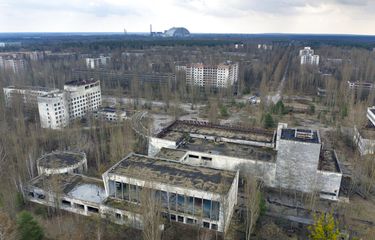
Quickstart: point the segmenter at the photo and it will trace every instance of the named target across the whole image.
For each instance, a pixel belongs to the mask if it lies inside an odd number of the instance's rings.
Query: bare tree
[[[256,177],[248,176],[246,180],[245,187],[245,198],[246,220],[245,224],[246,228],[246,240],[250,240],[251,236],[251,234],[254,230],[255,225],[260,214],[261,194],[262,183],[257,181]]]
[[[155,192],[151,188],[143,187],[140,193],[141,208],[141,212],[143,223],[143,234],[144,240],[160,240],[162,231],[161,226],[162,222],[161,213],[161,205],[160,200],[155,196]]]

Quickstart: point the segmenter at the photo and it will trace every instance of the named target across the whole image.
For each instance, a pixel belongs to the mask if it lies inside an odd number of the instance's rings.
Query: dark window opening
[[[195,220],[191,218],[187,218],[187,223],[190,224],[194,224],[195,222]]]
[[[116,219],[121,219],[121,214],[117,213],[115,215]]]
[[[45,195],[41,194],[37,194],[37,198],[40,199],[45,199]]]
[[[75,203],[74,205],[76,209],[77,208],[83,210],[84,210],[84,205]]]
[[[209,222],[203,222],[203,227],[206,228],[210,228],[210,226]]]
[[[65,206],[69,206],[70,207],[71,206],[71,202],[66,200],[62,200],[62,205]]]
[[[180,216],[178,216],[178,222],[182,222],[183,224],[184,220],[184,217]]]
[[[189,154],[189,158],[195,158],[199,159],[199,156]]]
[[[92,207],[88,206],[87,208],[89,212],[98,213],[99,211],[99,209],[97,208]]]
[[[206,157],[202,156],[202,160],[211,161],[212,161],[212,158],[210,157]]]
[[[172,221],[176,221],[176,215],[172,214],[171,213],[170,218]]]
[[[216,224],[211,224],[211,229],[214,230],[218,230],[218,225]]]
[[[34,198],[34,192],[29,192],[28,195],[29,196]]]

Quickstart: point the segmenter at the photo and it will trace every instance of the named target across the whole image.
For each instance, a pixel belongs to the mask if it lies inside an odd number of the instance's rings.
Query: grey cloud
[[[25,0],[12,0],[14,1],[9,1],[6,7],[12,10],[13,9],[21,10],[54,11],[63,12],[61,11],[91,14],[100,17],[104,17],[112,15],[139,15],[139,10],[129,6],[119,6],[99,1],[89,2],[84,2],[64,0],[43,1],[33,0],[29,1]]]

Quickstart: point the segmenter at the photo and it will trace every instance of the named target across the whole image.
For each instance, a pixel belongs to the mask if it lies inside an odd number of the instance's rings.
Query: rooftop
[[[324,171],[340,173],[341,172],[340,169],[338,162],[337,157],[334,151],[332,150],[330,150],[322,149],[320,153],[318,169]]]
[[[47,168],[59,168],[68,167],[76,164],[80,162],[84,159],[86,158],[86,157],[85,153],[79,152],[70,152],[54,151],[56,152],[49,153],[43,156],[37,160],[39,166],[41,166]]]
[[[58,194],[62,194],[77,199],[96,203],[100,203],[106,198],[103,181],[99,179],[92,178],[81,175],[71,174],[65,174],[63,175],[52,175],[48,176],[44,175],[41,175],[33,179],[30,183],[31,186],[42,189],[45,191],[52,191]]]
[[[232,183],[237,173],[233,171],[222,170],[192,166],[183,164],[173,161],[168,161],[156,158],[149,157],[132,153],[111,169],[107,174],[112,174],[124,176],[152,182],[164,183],[169,185],[221,194],[226,194],[229,190]]]
[[[46,87],[36,86],[7,86],[9,87],[5,87],[4,89],[9,89],[20,90],[24,90],[41,91],[48,92],[58,90],[56,89]]]
[[[369,123],[369,124],[364,127],[363,127],[359,129],[358,130],[360,134],[363,137],[361,138],[375,140],[375,126],[374,126]]]
[[[185,121],[177,120],[169,126],[161,131],[156,137],[170,140],[174,141],[178,141],[183,138],[186,133],[192,134],[196,134],[215,137],[221,137],[241,140],[262,142],[266,142],[271,143],[273,140],[273,131],[263,130],[265,129],[247,128],[239,126],[231,126],[214,124],[206,122],[198,121]]]
[[[141,210],[139,205],[128,201],[120,200],[109,197],[104,201],[104,205],[108,206],[113,208],[122,210],[137,213],[141,213]]]
[[[91,79],[87,80],[83,80],[82,79],[78,80],[75,80],[67,82],[63,85],[68,86],[82,86],[88,84],[90,84],[95,83],[100,81],[98,80]]]
[[[319,140],[318,132],[315,130],[303,129],[289,128],[285,128],[281,130],[281,139],[285,140],[289,140],[302,142],[311,143],[320,143],[320,138]]]
[[[160,148],[162,149],[157,153],[155,157],[158,158],[168,159],[178,161],[186,154],[186,151],[177,149],[164,148]]]
[[[270,162],[276,162],[276,156],[277,152],[271,148],[251,146],[249,145],[240,144],[224,142],[216,142],[211,140],[192,138],[187,142],[179,147],[182,149],[187,150],[207,153],[211,154],[227,156],[241,158],[252,160],[256,160]]]

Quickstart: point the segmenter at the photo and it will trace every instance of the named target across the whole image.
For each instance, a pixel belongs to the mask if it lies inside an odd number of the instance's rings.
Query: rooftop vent
[[[312,130],[296,129],[295,132],[295,138],[304,139],[313,139],[314,135]]]

